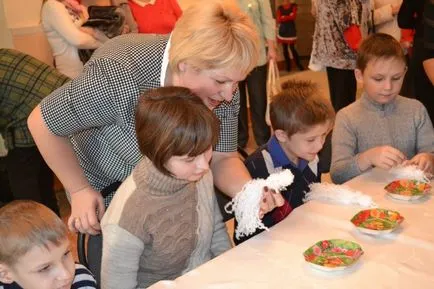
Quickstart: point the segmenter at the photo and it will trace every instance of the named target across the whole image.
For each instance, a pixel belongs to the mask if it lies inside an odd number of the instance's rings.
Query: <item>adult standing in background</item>
[[[138,26],[138,33],[146,33],[167,34],[172,31],[177,21],[182,16],[182,11],[178,4],[177,0],[129,0],[128,3],[135,20]]]
[[[267,75],[267,64],[269,60],[276,61],[276,54],[275,41],[276,37],[275,30],[275,21],[272,16],[269,0],[238,0],[241,9],[248,14],[255,25],[256,30],[259,35],[259,58],[255,68],[247,75],[247,78],[239,83],[240,95],[240,105],[238,139],[238,144],[241,148],[246,146],[249,138],[248,116],[247,107],[247,94],[248,92],[252,124],[254,137],[257,145],[260,146],[266,143],[270,136],[270,129],[265,120],[265,116],[267,101],[266,83]]]
[[[316,11],[312,11],[312,14],[316,15],[315,28],[311,58],[310,64],[309,68],[316,70],[326,68],[331,99],[335,112],[355,101],[357,88],[356,80],[354,74],[357,50],[362,39],[367,36],[371,23],[371,7],[370,0],[350,0],[346,1],[334,0],[316,0]]]
[[[397,18],[398,13],[402,4],[402,0],[373,0],[373,21],[375,28],[375,33],[383,33],[388,34],[395,38],[399,43],[401,40],[401,30],[398,25]]]
[[[39,103],[46,96],[69,80],[66,76],[61,74],[53,68],[30,56],[11,49],[0,49],[0,131],[5,140],[8,154],[0,159],[5,165],[6,176],[2,176],[2,184],[0,192],[1,197],[12,194],[13,199],[29,199],[42,203],[59,215],[59,211],[53,187],[53,173],[48,167],[37,148],[27,126],[27,118],[31,112]]]
[[[96,51],[81,75],[53,93],[34,109],[28,120],[29,127],[41,153],[71,196],[71,214],[68,223],[70,229],[97,235],[100,231],[99,221],[114,193],[105,198],[105,203],[100,191],[114,183],[124,181],[141,158],[135,131],[134,113],[140,92],[163,86],[180,86],[189,88],[200,97],[207,107],[212,109],[221,122],[219,141],[213,151],[211,165],[215,185],[223,192],[232,197],[241,190],[243,186],[251,177],[237,154],[237,128],[239,105],[239,95],[236,89],[239,81],[243,80],[257,63],[258,55],[258,37],[253,24],[232,0],[210,0],[205,3],[198,2],[185,11],[171,35],[139,34],[127,34],[110,39],[106,44]],[[263,211],[267,212],[276,206],[284,204],[280,194],[264,193]]]
[[[434,88],[425,71],[423,65],[425,58],[426,58],[424,44],[424,4],[431,0],[404,0],[398,14],[398,24],[400,28],[407,29],[414,29],[415,31],[413,46],[413,54],[411,58],[409,70],[413,73],[413,78],[412,80],[414,92],[414,97],[424,104],[432,121],[434,121],[434,103],[433,98],[434,92]]]
[[[44,0],[42,8],[41,17],[42,27],[45,32],[53,54],[56,68],[63,74],[71,78],[78,76],[83,71],[83,64],[80,59],[78,53],[78,49],[95,49],[101,46],[103,42],[108,38],[100,31],[90,28],[84,30],[80,29],[83,24],[88,18],[87,9],[76,0]]]

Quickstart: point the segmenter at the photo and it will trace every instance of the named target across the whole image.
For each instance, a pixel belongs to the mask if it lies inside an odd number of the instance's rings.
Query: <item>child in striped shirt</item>
[[[97,289],[95,279],[83,265],[75,264],[72,256],[66,226],[56,214],[43,205],[33,201],[25,200],[11,202],[0,209],[0,289]]]

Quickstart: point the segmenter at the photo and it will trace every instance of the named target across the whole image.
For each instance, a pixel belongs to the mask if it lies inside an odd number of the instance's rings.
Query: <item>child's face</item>
[[[358,69],[355,70],[355,75],[358,82],[363,84],[363,88],[368,97],[379,104],[385,104],[393,101],[400,92],[406,71],[406,66],[404,62],[397,58],[377,58],[368,62],[364,72]]]
[[[318,153],[322,148],[324,144],[326,137],[330,130],[331,124],[329,120],[324,123],[313,126],[307,130],[302,132],[298,132],[289,137],[287,135],[284,131],[280,130],[276,130],[275,133],[278,140],[289,159],[297,164],[299,159],[303,159],[309,161],[313,161]]]
[[[165,167],[170,172],[177,178],[179,179],[191,181],[198,181],[208,172],[209,168],[209,164],[212,154],[212,147],[205,151],[205,152],[195,157],[191,157],[187,155],[181,156],[174,156],[169,159]]]
[[[17,283],[24,289],[70,289],[75,273],[75,264],[70,249],[70,244],[68,239],[66,239],[58,246],[49,243],[48,248],[35,246],[18,260],[14,265],[9,267],[8,273],[11,281],[15,281]]]

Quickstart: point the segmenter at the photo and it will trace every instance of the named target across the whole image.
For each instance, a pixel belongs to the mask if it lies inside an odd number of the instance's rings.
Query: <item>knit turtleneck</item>
[[[185,180],[178,179],[172,176],[165,175],[156,168],[148,158],[144,157],[139,163],[134,171],[134,178],[139,187],[148,187],[149,189],[148,193],[152,195],[159,196],[166,196],[174,194],[181,191],[188,190],[194,190],[196,185],[192,182]]]

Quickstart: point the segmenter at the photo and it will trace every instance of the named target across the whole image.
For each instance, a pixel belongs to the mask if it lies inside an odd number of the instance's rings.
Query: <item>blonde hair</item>
[[[257,65],[259,54],[259,39],[254,25],[247,14],[243,13],[233,0],[209,0],[205,2],[198,1],[186,10],[176,24],[171,37],[171,45],[169,53],[169,63],[170,67],[175,73],[179,73],[179,63],[186,62],[199,70],[220,69],[235,69],[246,75]]]
[[[330,101],[321,95],[317,85],[309,81],[291,80],[284,83],[282,92],[274,96],[270,104],[270,121],[274,130],[279,129],[285,131],[289,138],[297,132],[303,132],[315,125],[324,123],[330,121],[332,126],[335,117],[335,113]]]
[[[36,202],[28,200],[20,200],[11,202],[0,209],[0,262],[10,266],[15,264],[18,259],[36,246],[41,246],[48,248],[49,243],[58,246],[67,238],[67,229],[65,225],[59,217],[55,213],[45,206]]]

